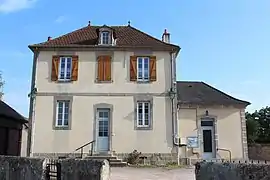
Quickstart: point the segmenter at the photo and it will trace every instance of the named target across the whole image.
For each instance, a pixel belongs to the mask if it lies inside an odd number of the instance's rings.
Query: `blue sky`
[[[160,39],[165,27],[171,34],[171,41],[181,46],[182,50],[178,58],[177,75],[177,80],[191,80],[204,81],[217,88],[238,98],[250,101],[252,105],[248,107],[249,111],[269,105],[270,99],[269,92],[270,63],[269,59],[270,55],[270,0],[264,0],[257,1],[251,0],[228,0],[224,1],[208,0],[188,0],[146,1],[138,0],[128,1],[124,0],[112,1],[95,1],[83,0],[79,1],[49,0],[0,0],[0,54],[1,62],[0,69],[6,82],[4,89],[5,94],[4,100],[24,115],[28,116],[28,95],[30,84],[32,60],[32,54],[27,45],[44,41],[49,36],[56,37],[60,35],[85,26],[89,20],[95,25],[126,25],[130,19],[131,25]]]

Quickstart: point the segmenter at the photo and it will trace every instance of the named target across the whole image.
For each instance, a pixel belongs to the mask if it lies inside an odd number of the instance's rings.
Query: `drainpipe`
[[[177,111],[177,90],[176,73],[176,55],[173,51],[170,55],[171,57],[171,86],[170,93],[172,94],[170,98],[171,98],[172,115],[172,119],[173,137],[173,143],[175,147],[176,145],[177,157],[178,165],[180,164],[179,159],[179,144],[178,125],[178,121],[177,116],[178,118]]]
[[[27,147],[26,156],[29,157],[30,157],[32,144],[32,139],[33,121],[33,113],[34,103],[36,91],[35,84],[36,74],[36,70],[37,60],[39,53],[37,47],[34,51],[33,49],[34,54],[33,56],[32,73],[31,87],[30,92],[28,95],[30,98],[29,109],[28,126],[27,143]]]

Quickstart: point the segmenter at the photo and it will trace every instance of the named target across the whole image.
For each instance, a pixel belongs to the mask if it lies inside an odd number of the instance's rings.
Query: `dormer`
[[[112,28],[105,25],[101,27],[98,30],[99,38],[98,45],[106,45],[104,46],[116,45],[116,39],[114,31],[114,29],[112,29]]]

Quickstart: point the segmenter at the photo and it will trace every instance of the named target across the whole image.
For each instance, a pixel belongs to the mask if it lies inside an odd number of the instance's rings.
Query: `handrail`
[[[231,158],[232,160],[231,155],[231,151],[228,149],[221,148],[217,148],[217,151],[222,150],[220,151],[225,151],[229,153],[229,159],[230,161],[228,162],[231,162]]]
[[[93,154],[93,147],[94,149],[93,143],[96,141],[94,140],[91,141],[85,144],[74,150],[74,152],[79,151],[77,150],[81,150],[80,156],[82,159],[83,155],[83,151],[84,153],[83,148],[91,144],[91,148],[90,153],[91,157]]]

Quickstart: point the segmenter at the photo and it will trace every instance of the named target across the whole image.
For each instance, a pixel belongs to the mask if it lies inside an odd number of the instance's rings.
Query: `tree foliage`
[[[253,142],[260,143],[270,143],[270,107],[266,107],[251,113],[246,113],[247,134],[248,142],[251,143],[255,143]]]

